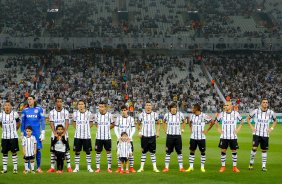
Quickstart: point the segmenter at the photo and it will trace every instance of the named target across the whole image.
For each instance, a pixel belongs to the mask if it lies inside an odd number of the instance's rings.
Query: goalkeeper
[[[44,140],[45,136],[45,123],[44,119],[43,110],[39,105],[38,107],[34,96],[29,96],[27,100],[28,101],[28,105],[24,110],[23,108],[22,115],[21,134],[21,138],[26,135],[25,130],[27,126],[31,126],[33,130],[32,135],[36,137],[37,143],[37,149],[36,156],[37,170],[38,174],[43,172],[40,166],[41,164],[41,157],[42,141]]]

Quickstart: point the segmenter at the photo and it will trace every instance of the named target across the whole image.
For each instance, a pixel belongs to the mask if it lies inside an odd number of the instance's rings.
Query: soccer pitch
[[[172,152],[170,164],[170,171],[167,173],[154,173],[152,170],[152,164],[148,153],[143,173],[132,173],[128,174],[106,173],[107,163],[105,151],[102,152],[101,165],[102,173],[88,173],[86,170],[86,164],[85,153],[81,154],[80,170],[79,173],[67,173],[66,171],[62,174],[50,173],[46,173],[50,166],[50,139],[51,131],[48,124],[46,127],[46,137],[42,152],[42,164],[43,174],[30,174],[24,175],[22,172],[24,168],[22,149],[18,153],[19,157],[18,174],[16,175],[12,174],[12,165],[11,154],[9,153],[8,173],[0,176],[0,184],[5,183],[31,183],[42,184],[47,183],[51,184],[56,183],[133,183],[205,183],[282,183],[281,171],[282,165],[281,158],[282,154],[282,145],[281,136],[282,128],[279,124],[271,134],[270,139],[270,149],[268,153],[267,166],[268,172],[261,172],[261,155],[260,148],[256,156],[254,168],[253,172],[248,170],[249,156],[251,148],[252,135],[248,125],[245,124],[238,135],[238,141],[240,149],[238,151],[238,167],[241,173],[232,173],[232,161],[230,151],[227,152],[226,172],[219,174],[219,169],[221,165],[220,160],[220,149],[218,148],[219,136],[214,126],[207,136],[206,169],[206,173],[201,173],[200,168],[200,155],[198,149],[196,152],[196,157],[194,166],[195,170],[191,173],[180,173],[179,171],[176,153]],[[157,140],[157,165],[159,170],[164,169],[165,151],[165,134],[161,128],[161,136]],[[189,165],[188,159],[189,153],[189,137],[190,133],[187,126],[182,136],[183,146],[184,167],[187,169]],[[139,169],[141,152],[140,145],[140,140],[136,133],[134,137],[134,149],[135,162],[134,166],[136,170]],[[117,168],[116,151],[116,137],[112,129],[112,138],[113,162],[112,168],[114,172]],[[70,145],[72,150],[73,144],[74,127],[70,125],[69,131],[70,139]],[[92,127],[92,145],[94,149],[96,127]],[[95,160],[95,151],[92,151],[92,168],[96,169]],[[74,168],[74,153],[71,149],[71,158],[72,168]],[[2,159],[1,166],[2,168]]]

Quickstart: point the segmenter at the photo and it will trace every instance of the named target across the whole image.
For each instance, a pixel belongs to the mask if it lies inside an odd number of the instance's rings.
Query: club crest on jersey
[[[38,113],[38,109],[36,109],[35,108],[34,113]]]

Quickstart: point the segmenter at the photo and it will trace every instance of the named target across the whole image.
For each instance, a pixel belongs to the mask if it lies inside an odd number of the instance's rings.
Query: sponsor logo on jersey
[[[37,118],[37,115],[27,115],[26,114],[27,118]]]

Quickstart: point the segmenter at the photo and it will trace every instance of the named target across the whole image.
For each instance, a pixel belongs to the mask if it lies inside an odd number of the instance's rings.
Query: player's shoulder
[[[217,114],[216,115],[216,116],[218,119],[224,117],[225,112],[223,111]]]
[[[39,110],[43,110],[44,109],[40,106],[38,105],[35,107],[34,108]]]
[[[252,109],[250,112],[250,114],[254,114],[258,112],[259,110],[260,112],[260,108],[255,108],[257,109]]]
[[[275,113],[272,109],[268,109],[271,114],[275,114]]]
[[[25,112],[29,110],[30,108],[31,107],[26,107],[21,111],[24,112]]]
[[[158,112],[154,112],[153,110],[152,115],[154,116],[158,116],[160,114]]]
[[[190,118],[190,119],[194,117],[196,115],[192,113],[187,116]]]
[[[129,115],[129,119],[132,121],[134,121],[134,117],[130,116]]]
[[[183,113],[179,111],[180,112],[176,112],[181,116],[184,116],[184,113]]]
[[[240,115],[241,114],[237,111],[234,111],[232,112],[236,115]]]
[[[62,112],[66,114],[69,114],[69,111],[67,109],[63,108]]]
[[[19,116],[18,112],[16,111],[12,111],[12,114],[15,116]]]

